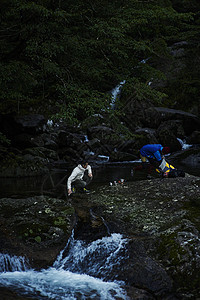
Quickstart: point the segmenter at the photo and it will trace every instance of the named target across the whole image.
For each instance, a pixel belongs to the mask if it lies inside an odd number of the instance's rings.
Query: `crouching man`
[[[92,172],[91,166],[89,165],[87,161],[82,161],[78,166],[74,168],[71,174],[68,179],[67,184],[68,196],[72,194],[72,186],[73,184],[73,188],[77,188],[80,189],[81,192],[90,192],[84,188],[91,182],[91,181],[93,177]]]

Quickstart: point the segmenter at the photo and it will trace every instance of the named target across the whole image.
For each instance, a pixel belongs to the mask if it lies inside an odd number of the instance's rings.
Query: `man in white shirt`
[[[92,171],[91,167],[88,163],[87,161],[83,161],[83,162],[73,169],[73,170],[71,174],[68,179],[67,183],[68,195],[71,195],[72,193],[72,182],[74,186],[82,189],[83,190],[85,189],[86,185],[88,185],[92,179],[93,175],[92,176]]]

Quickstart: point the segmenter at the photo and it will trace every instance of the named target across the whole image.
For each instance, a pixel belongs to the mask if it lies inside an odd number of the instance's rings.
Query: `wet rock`
[[[162,145],[170,147],[170,151],[173,152],[178,151],[182,149],[182,147],[180,143],[177,139],[177,137],[182,138],[184,137],[184,132],[183,127],[181,123],[181,121],[175,120],[170,120],[162,123],[157,130],[158,139]]]
[[[109,278],[121,280],[134,291],[133,295],[143,295],[146,300],[149,294],[154,299],[187,299],[191,294],[194,300],[199,292],[199,283],[200,231],[199,225],[200,205],[200,178],[188,175],[184,178],[166,179],[154,178],[147,180],[128,182],[114,186],[104,185],[94,188],[94,192],[88,195],[82,194],[74,194],[70,204],[65,200],[46,197],[31,197],[24,199],[5,198],[0,200],[0,219],[1,227],[0,234],[1,250],[11,254],[26,255],[33,266],[39,267],[51,264],[65,244],[75,223],[75,238],[90,242],[116,232],[122,233],[129,240],[126,249],[120,249],[123,260],[114,266],[109,274]],[[98,271],[97,277],[101,275],[101,270]]]
[[[29,147],[33,147],[44,146],[44,143],[41,137],[40,136],[36,136],[24,133],[18,135],[16,135],[12,141],[12,144],[20,149],[24,149]]]
[[[52,264],[59,253],[64,246],[71,233],[74,220],[74,209],[65,201],[61,199],[56,199],[43,196],[37,196],[24,199],[20,199],[4,198],[0,199],[0,220],[1,228],[0,232],[1,252],[24,256],[28,258],[31,265],[38,268],[44,267]]]
[[[177,164],[177,163],[183,168],[187,168],[189,171],[191,167],[195,168],[198,170],[199,170],[200,164],[200,147],[189,148],[178,152],[170,156],[170,160],[173,164]]]
[[[185,112],[180,110],[171,109],[162,107],[155,107],[156,111],[160,114],[161,122],[168,120],[181,120],[183,125],[184,130],[186,134],[187,135],[191,134],[194,131],[200,129],[200,119],[196,116],[190,113]]]
[[[189,137],[188,136],[186,140],[188,144],[194,144],[192,145],[196,144],[199,144],[200,146],[200,131],[194,131]]]
[[[103,187],[99,193],[95,195],[91,195],[92,202],[101,205],[101,214],[107,222],[129,237],[132,241],[129,249],[130,253],[129,255],[130,259],[124,263],[123,273],[127,281],[134,286],[149,290],[156,297],[167,298],[171,294],[170,299],[176,298],[172,290],[176,291],[177,297],[183,299],[192,294],[194,299],[199,294],[199,288],[197,282],[199,282],[199,276],[198,269],[200,262],[199,242],[200,238],[199,217],[200,209],[200,178],[188,175],[184,178],[166,179],[154,178],[150,180],[145,180],[126,183],[125,185],[109,186]],[[120,278],[123,280],[123,274]]]

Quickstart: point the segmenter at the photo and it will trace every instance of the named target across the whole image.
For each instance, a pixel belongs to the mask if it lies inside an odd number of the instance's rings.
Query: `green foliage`
[[[5,113],[10,112],[22,113],[29,110],[31,105],[41,112],[48,107],[48,102],[54,103],[55,118],[66,119],[72,123],[77,122],[94,113],[98,113],[107,108],[109,103],[108,91],[123,79],[127,80],[126,90],[131,90],[132,80],[134,85],[134,91],[138,99],[151,99],[155,101],[161,101],[163,95],[154,91],[148,86],[148,82],[161,76],[153,67],[149,67],[147,62],[142,68],[139,62],[144,58],[153,57],[161,57],[168,54],[167,47],[174,39],[178,40],[182,33],[192,36],[195,29],[194,16],[189,10],[177,12],[173,7],[171,1],[158,0],[154,1],[120,0],[112,2],[103,0],[99,1],[65,1],[37,0],[33,1],[19,0],[2,0],[0,18],[1,22],[0,39],[0,111]]]
[[[154,104],[155,105],[159,105],[161,106],[164,100],[167,96],[165,93],[163,93],[151,88],[150,83],[145,83],[140,81],[136,78],[132,78],[130,79],[129,79],[124,87],[123,92],[123,97],[126,99],[132,96],[134,96],[134,99],[141,101],[144,100],[151,100]]]
[[[102,111],[106,111],[110,101],[110,96],[107,94],[101,93],[97,91],[93,90],[90,91],[87,87],[74,85],[68,86],[63,86],[57,85],[57,89],[60,93],[60,103],[58,103],[58,111],[60,111],[51,117],[54,119],[61,119],[65,120],[70,124],[74,124],[85,119],[86,118],[96,113],[101,113]]]
[[[0,133],[0,145],[9,145],[11,141],[1,132]]]

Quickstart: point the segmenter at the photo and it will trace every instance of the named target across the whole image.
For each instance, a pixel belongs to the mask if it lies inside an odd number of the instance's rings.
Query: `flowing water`
[[[37,299],[54,299],[58,300],[67,299],[99,299],[103,300],[122,299],[128,299],[123,287],[123,283],[114,279],[110,280],[112,270],[119,267],[121,261],[124,257],[124,253],[127,241],[122,235],[115,233],[108,237],[104,237],[87,245],[84,241],[74,239],[73,234],[64,249],[60,253],[52,267],[38,271],[31,269],[23,257],[10,256],[7,254],[0,254],[0,286],[8,287],[21,295],[27,296],[37,297]]]
[[[120,272],[120,263],[128,256],[126,249],[127,240],[122,235],[113,233],[112,235],[95,241],[88,244],[81,240],[75,240],[73,236],[70,238],[65,248],[63,249],[52,267],[38,271],[35,270],[30,267],[28,261],[23,257],[10,256],[9,254],[0,254],[0,287],[7,287],[21,295],[32,297],[38,299],[54,299],[58,300],[67,299],[93,299],[97,300],[128,299],[124,287],[124,283],[117,280],[117,276]],[[109,184],[109,183],[119,179],[124,179],[127,181],[141,180],[146,178],[146,172],[140,172],[133,174],[133,168],[138,162],[111,163],[107,162],[94,169],[94,179],[91,185]],[[40,177],[31,178],[1,178],[0,183],[0,197],[27,197],[36,195],[41,193],[41,185],[44,179]],[[58,181],[66,174],[67,170],[61,170],[56,174]],[[188,173],[198,175],[200,170],[198,165],[197,169],[190,169]]]

